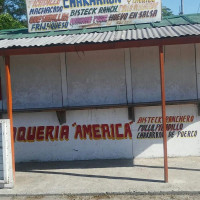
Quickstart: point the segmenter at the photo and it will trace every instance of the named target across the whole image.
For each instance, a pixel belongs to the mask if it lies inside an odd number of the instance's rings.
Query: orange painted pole
[[[167,139],[166,122],[166,106],[165,89],[165,78],[164,63],[164,59],[163,46],[159,46],[159,50],[160,64],[160,74],[161,88],[162,106],[162,115],[163,133],[163,140],[164,158],[164,175],[165,183],[168,183],[168,163],[167,146]]]
[[[13,121],[12,104],[12,93],[11,84],[10,67],[10,58],[11,57],[7,56],[5,58],[5,64],[6,80],[6,86],[7,102],[7,109],[8,117],[10,120],[11,137],[11,143],[12,157],[12,161],[13,175],[15,181],[15,161],[14,144],[14,140],[13,125]]]

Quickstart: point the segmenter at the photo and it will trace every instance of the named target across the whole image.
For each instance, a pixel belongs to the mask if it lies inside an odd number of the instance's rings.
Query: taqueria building
[[[15,153],[14,162],[45,161],[58,161],[99,159],[144,158],[163,157],[163,137],[165,136],[164,151],[169,157],[184,156],[200,156],[200,71],[200,14],[195,14],[167,17],[158,22],[139,24],[113,25],[102,27],[91,27],[67,30],[44,32],[30,32],[26,29],[4,30],[0,31],[1,100],[1,119],[9,118],[13,124],[13,132],[11,136]]]

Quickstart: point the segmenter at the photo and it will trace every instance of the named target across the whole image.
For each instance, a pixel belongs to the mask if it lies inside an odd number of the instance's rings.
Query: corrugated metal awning
[[[35,33],[28,33],[28,29],[24,29],[4,30],[0,31],[0,50],[19,48],[36,47],[44,47],[66,45],[93,44],[110,43],[115,42],[126,41],[136,41],[158,39],[173,38],[177,38],[189,36],[200,36],[200,14],[195,14],[191,15],[173,16],[165,18],[160,22],[144,24],[139,24],[116,26],[108,27],[92,28],[76,30],[59,31],[55,32]]]
[[[19,47],[41,47],[53,45],[68,45],[77,44],[92,43],[115,42],[121,41],[138,40],[144,40],[152,39],[167,38],[187,36],[196,36],[200,35],[200,24],[196,24],[192,25],[169,26],[164,27],[156,28],[139,29],[133,30],[111,31],[99,33],[88,33],[68,35],[49,36],[43,37],[29,38],[11,39],[13,40],[6,39],[0,41],[0,49],[6,48]]]

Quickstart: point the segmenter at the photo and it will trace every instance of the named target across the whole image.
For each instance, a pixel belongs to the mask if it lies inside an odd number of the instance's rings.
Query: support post
[[[166,107],[165,90],[165,78],[164,63],[164,59],[163,46],[159,46],[159,50],[160,64],[160,76],[161,88],[162,106],[162,115],[163,133],[163,139],[164,157],[164,175],[165,183],[168,183],[168,163],[167,146],[167,139],[166,122]]]
[[[180,15],[183,15],[184,13],[184,0],[181,0],[181,8]]]
[[[10,123],[11,139],[11,143],[12,157],[12,161],[13,175],[14,181],[15,179],[15,161],[14,144],[14,140],[13,125],[13,121],[12,104],[12,93],[11,84],[10,67],[10,58],[9,56],[5,56],[5,65],[6,81],[6,86],[7,102],[7,108],[8,118],[10,119]]]

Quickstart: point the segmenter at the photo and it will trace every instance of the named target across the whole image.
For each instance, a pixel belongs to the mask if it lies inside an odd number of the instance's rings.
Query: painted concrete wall
[[[166,113],[169,120],[171,116],[175,116],[177,121],[178,122],[167,122],[167,125],[169,128],[167,132],[168,136],[168,154],[170,157],[183,156],[200,156],[200,136],[199,132],[200,118],[197,112],[197,105],[191,105],[181,105],[167,106]],[[163,157],[163,138],[156,138],[158,139],[150,138],[143,138],[141,132],[140,126],[147,126],[148,130],[144,131],[146,133],[159,132],[159,128],[156,128],[161,124],[151,120],[144,122],[139,121],[140,117],[158,117],[162,116],[161,108],[157,106],[155,107],[147,107],[135,108],[136,114],[136,122],[133,128],[134,135],[133,144],[133,157],[142,157],[146,158],[153,157]],[[180,121],[179,115],[181,116],[185,122]],[[174,126],[174,130],[170,129],[170,125]],[[189,121],[186,121],[188,117]],[[155,127],[153,131],[153,126]]]
[[[39,55],[17,56],[11,56],[11,73],[13,101],[13,108],[17,109],[26,108],[33,108],[54,107],[58,107],[62,106],[61,80],[60,65],[60,56],[57,54],[47,54],[43,55]],[[6,97],[5,74],[4,67],[1,67],[2,75],[1,74],[2,79],[3,101],[3,108],[6,109]]]
[[[33,108],[92,105],[111,104],[122,104],[136,102],[151,102],[160,100],[160,88],[158,47],[150,47],[148,48],[138,48],[87,52],[83,52],[60,54],[21,56],[15,56],[11,58],[11,69],[13,96],[13,108]],[[156,130],[162,122],[155,122],[155,119],[149,122],[138,120],[141,118],[151,117],[160,119],[161,113],[160,107],[141,107],[135,109],[136,122],[132,124],[128,117],[128,112],[126,108],[118,109],[113,109],[74,111],[67,111],[66,117],[68,122],[62,126],[69,128],[69,138],[62,138],[52,139],[49,130],[58,128],[58,136],[62,131],[62,127],[60,126],[55,112],[27,113],[18,113],[14,114],[14,125],[17,129],[16,136],[16,161],[43,161],[97,159],[118,158],[149,157],[158,157],[162,156],[162,138],[140,138],[147,134],[159,136],[160,133],[151,133],[154,132],[163,132]],[[180,45],[176,46],[165,46],[166,100],[186,100],[199,98],[200,93],[200,45]],[[200,156],[200,141],[198,129],[200,119],[197,113],[197,105],[187,105],[167,106],[167,115],[176,117],[185,116],[195,116],[191,122],[169,123],[176,127],[181,126],[180,130],[170,131],[170,137],[168,138],[169,152],[169,156]],[[100,138],[92,139],[87,135],[87,139],[74,138],[78,125],[95,127],[92,134],[100,135]],[[102,133],[102,125],[107,125],[103,128],[108,127],[111,135],[118,129],[119,133],[125,133],[127,122],[131,128],[132,138],[124,135],[120,138],[103,138]],[[0,61],[3,93],[3,109],[6,109],[5,88],[5,75],[2,57]],[[36,134],[41,141],[28,141],[27,136],[28,130],[33,130],[35,126]],[[48,138],[45,140],[44,134],[48,133]]]
[[[197,99],[197,84],[195,60],[195,45],[190,44],[188,45],[179,45],[165,46],[165,72],[166,94],[166,100],[170,101],[175,100],[186,100]],[[131,60],[132,78],[133,98],[133,102],[148,102],[159,101],[161,100],[160,83],[159,54],[158,47],[150,47],[146,48],[131,48]],[[200,54],[197,54],[197,57],[200,58]]]
[[[148,48],[132,48],[131,51],[131,61],[132,79],[133,101],[133,102],[137,103],[138,102],[147,102],[158,101],[161,99],[160,92],[160,81],[159,60],[159,54],[158,47],[150,47]]]
[[[137,48],[99,51],[41,55],[19,56],[15,56],[11,57],[11,71],[13,95],[13,106],[15,109],[26,108],[40,108],[70,106],[103,105],[110,104],[121,104],[160,101],[161,97],[160,92],[160,81],[159,56],[158,47],[149,47],[147,48]],[[166,99],[171,101],[174,100],[186,100],[197,99],[199,88],[200,80],[198,75],[200,70],[200,60],[199,45],[194,45],[189,45],[165,46],[165,53],[166,94]],[[0,61],[3,93],[3,109],[6,109],[5,73],[3,60],[1,57]]]
[[[44,161],[69,160],[108,159],[142,157],[140,158],[163,157],[163,142],[160,117],[161,117],[161,107],[139,107],[135,109],[136,120],[133,124],[128,118],[127,109],[103,109],[79,111],[71,111],[67,112],[67,123],[61,126],[69,126],[69,136],[67,140],[61,140],[58,136],[58,140],[45,139],[45,131],[47,130],[47,126],[59,126],[59,125],[55,112],[30,113],[18,114],[14,114],[14,125],[17,129],[16,135],[15,152],[16,160],[17,162],[28,161]],[[168,154],[170,157],[179,156],[200,156],[200,131],[199,133],[200,118],[197,114],[197,106],[192,104],[188,105],[167,106],[168,126]],[[111,125],[121,124],[122,126],[118,128],[120,134],[123,134],[127,123],[129,123],[131,129],[132,139],[128,136],[119,138],[110,138],[102,136],[102,124],[108,124],[110,129],[110,133],[112,132]],[[98,129],[101,136],[99,139],[89,138],[88,134],[87,138],[81,140],[79,136],[75,138],[78,125],[96,125],[99,124],[101,128]],[[40,141],[35,139],[32,141],[28,141],[27,138],[28,127],[34,127],[35,125],[39,131],[39,126],[45,126],[44,131],[39,133],[39,134],[44,136],[44,138]],[[26,127],[26,132],[23,140],[23,133],[19,131],[21,126],[21,130]]]
[[[166,46],[165,49],[165,63],[166,85],[166,96],[167,100],[180,100],[197,99],[197,85],[195,59],[195,45],[191,44],[192,45],[182,45]],[[196,56],[200,57],[200,54]]]
[[[71,111],[67,112],[67,123],[65,124],[69,126],[69,139],[67,142],[64,138],[63,142],[59,139],[54,141],[38,141],[30,142],[18,141],[16,136],[15,151],[16,162],[27,161],[31,161],[74,160],[94,159],[111,158],[132,158],[132,140],[130,139],[117,140],[107,139],[91,140],[87,134],[87,140],[81,140],[78,136],[78,139],[73,139],[76,131],[76,127],[72,126],[75,122],[77,125],[104,124],[113,124],[121,123],[123,124],[129,122],[127,118],[127,109],[109,109],[107,110],[97,110],[75,111]],[[58,119],[57,121],[56,113],[52,112],[44,112],[40,113],[34,113],[14,114],[14,126],[17,127],[27,127],[25,128],[36,126],[59,126]],[[123,128],[119,128],[120,132],[123,132]]]
[[[200,96],[200,44],[196,44],[195,46],[196,54],[195,53],[196,59],[196,63],[197,77],[197,95],[199,100]]]
[[[126,104],[126,89],[124,59],[124,49],[118,50],[111,50],[99,51],[71,53],[67,53],[67,71],[68,93],[68,100],[70,106],[88,105],[111,104]]]

